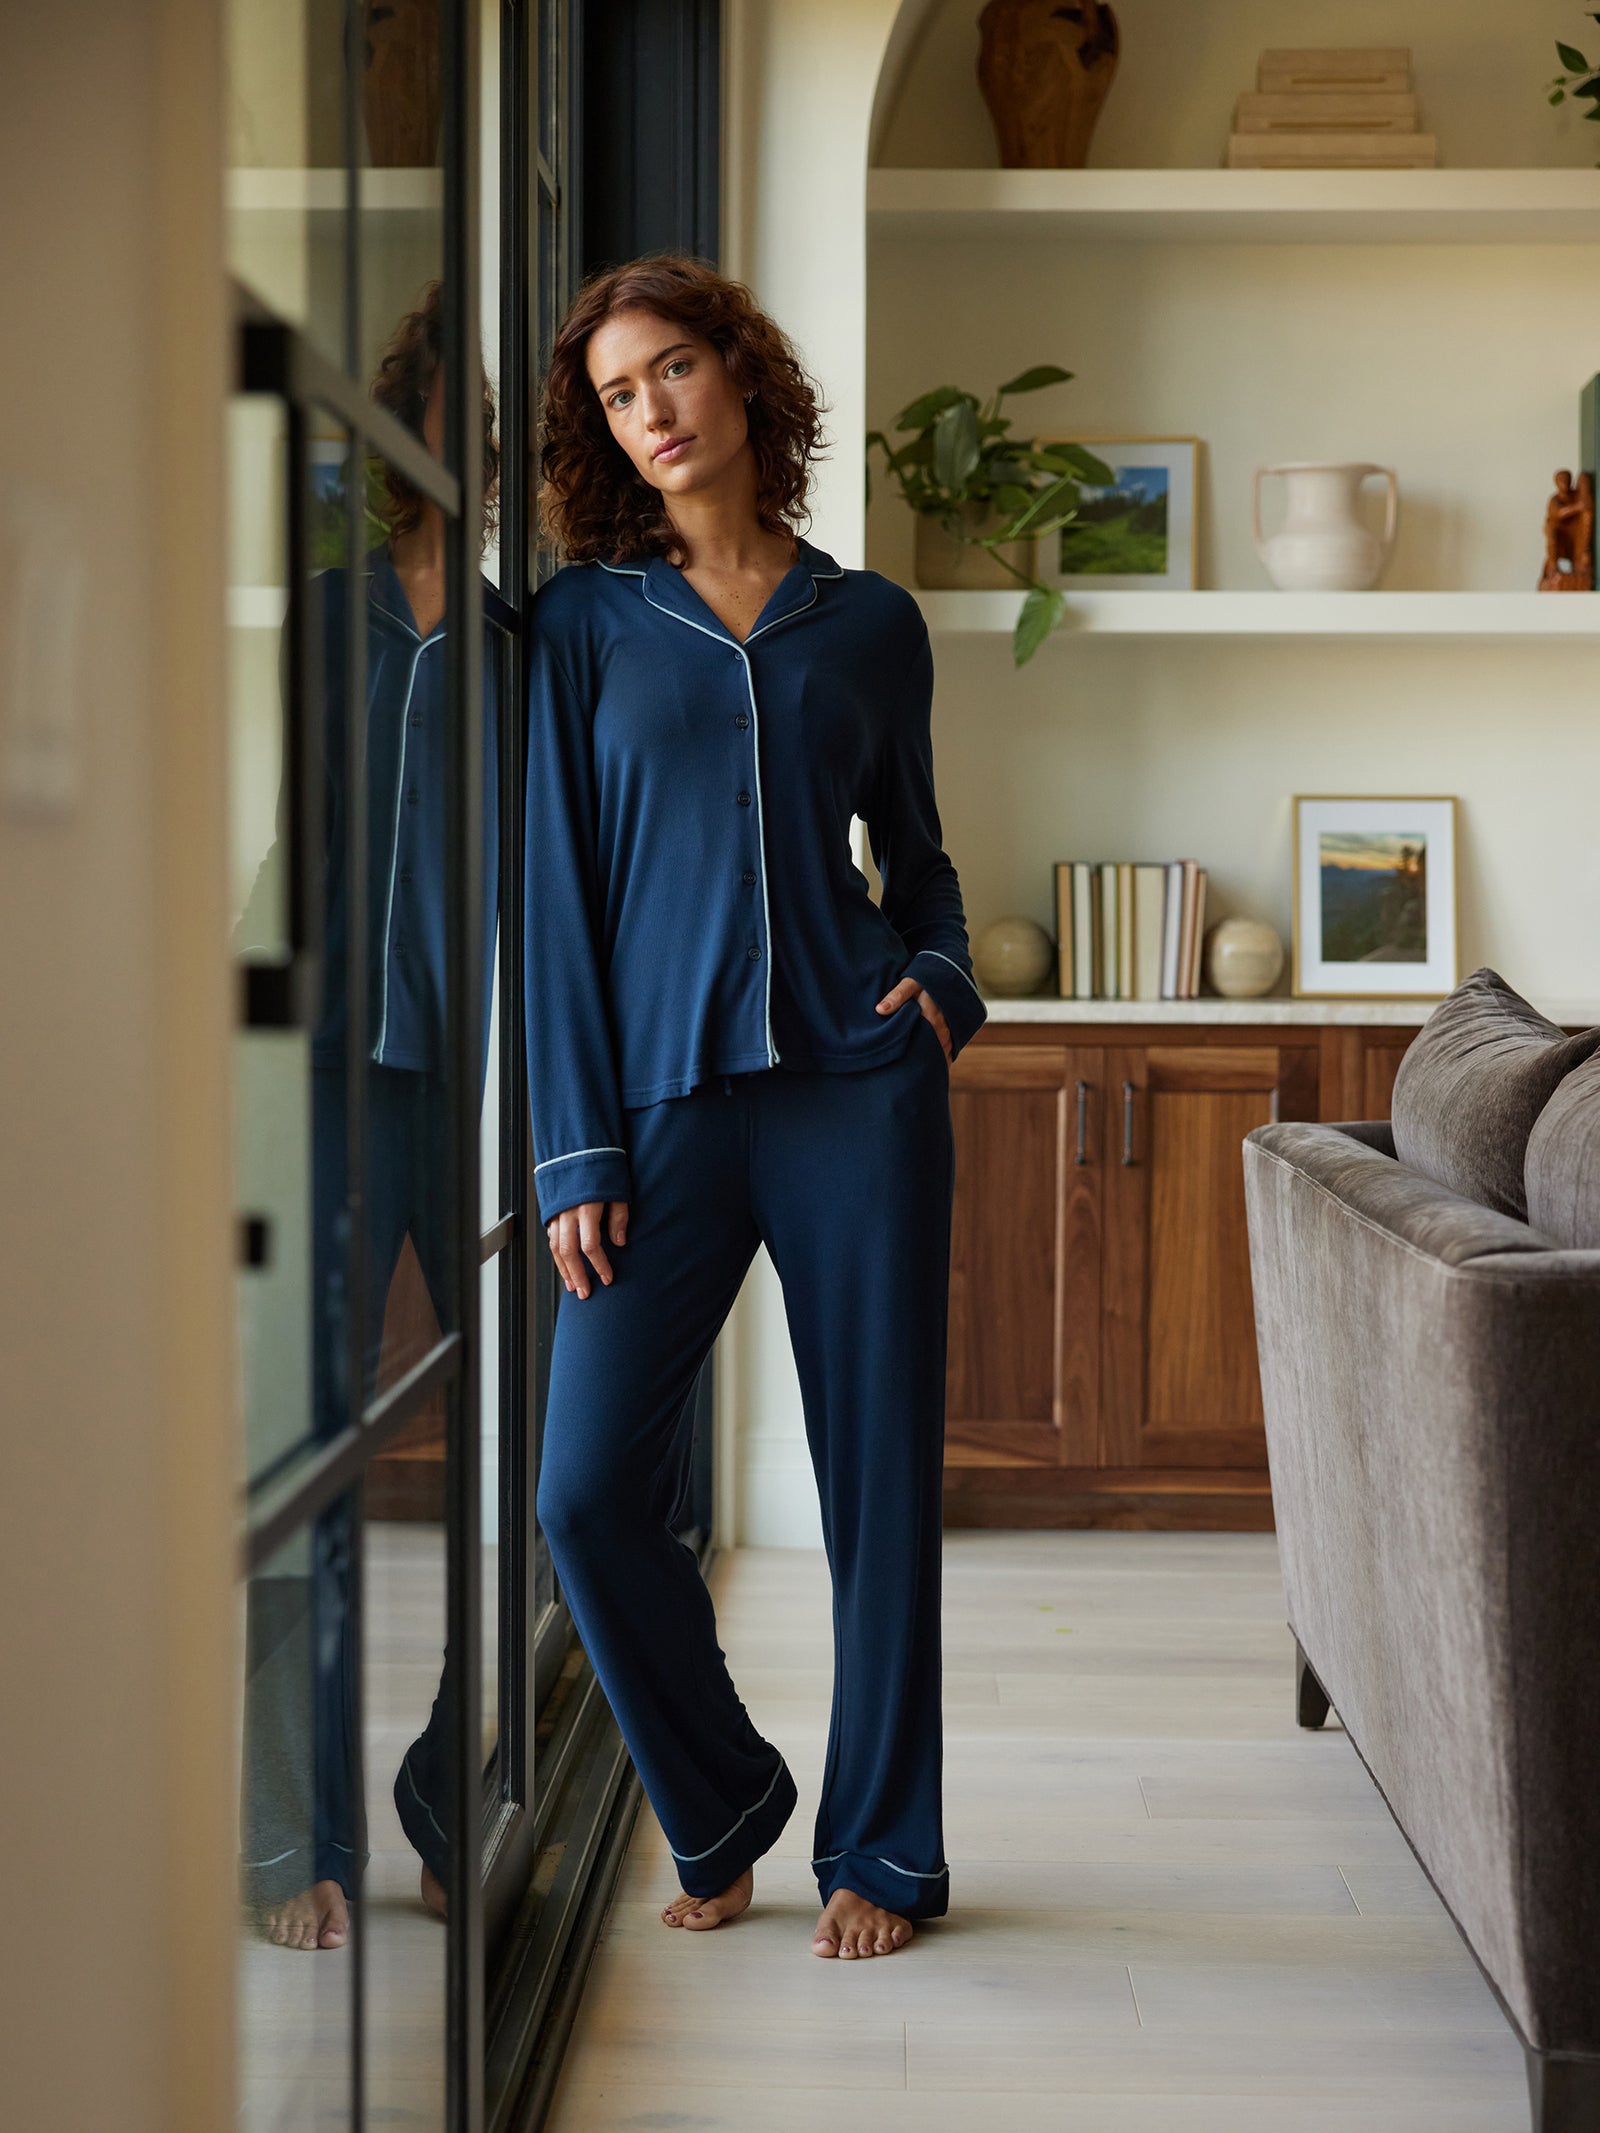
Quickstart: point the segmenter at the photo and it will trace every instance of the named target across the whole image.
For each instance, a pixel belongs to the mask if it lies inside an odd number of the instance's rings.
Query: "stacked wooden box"
[[[1259,60],[1257,90],[1240,96],[1225,161],[1228,168],[1330,168],[1371,169],[1433,167],[1437,162],[1437,139],[1417,131],[1417,103],[1412,87],[1409,48],[1335,48],[1265,51]]]

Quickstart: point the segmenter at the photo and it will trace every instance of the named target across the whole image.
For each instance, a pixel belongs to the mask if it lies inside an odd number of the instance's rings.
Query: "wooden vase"
[[[979,20],[981,43],[977,77],[997,133],[1002,168],[1074,168],[1086,165],[1090,141],[1119,59],[1120,42],[1116,16],[1104,0],[988,0]]]
[[[441,111],[439,0],[362,0],[366,59],[363,98],[369,162],[374,167],[415,168],[437,165]]]

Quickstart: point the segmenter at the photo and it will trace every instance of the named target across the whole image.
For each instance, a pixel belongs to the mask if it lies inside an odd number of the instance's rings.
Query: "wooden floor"
[[[855,2125],[991,2133],[1524,2133],[1528,2120],[1520,2047],[1340,1729],[1304,1734],[1293,1723],[1291,1654],[1272,1535],[950,1532],[945,1553],[946,1830],[952,1909],[902,1953],[848,1965],[809,1954],[817,1891],[808,1865],[831,1682],[829,1594],[820,1553],[739,1550],[713,1571],[722,1641],[751,1716],[790,1758],[802,1800],[776,1850],[757,1866],[757,1908],[708,1935],[666,1929],[656,1912],[677,1886],[658,1826],[645,1809],[591,1975],[550,2122],[552,2133],[612,2133],[665,2127],[771,2133]]]

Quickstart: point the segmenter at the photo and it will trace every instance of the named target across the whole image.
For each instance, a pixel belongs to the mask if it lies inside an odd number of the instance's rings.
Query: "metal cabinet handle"
[[[1076,1083],[1076,1093],[1077,1113],[1075,1162],[1077,1166],[1086,1166],[1087,1096],[1088,1086],[1086,1080],[1080,1079]]]
[[[1270,1101],[1269,1114],[1270,1122],[1276,1123],[1280,1121],[1280,1087],[1275,1084],[1270,1093]]]
[[[1133,1141],[1134,1084],[1129,1080],[1123,1080],[1123,1139],[1122,1162],[1125,1167],[1134,1164]]]

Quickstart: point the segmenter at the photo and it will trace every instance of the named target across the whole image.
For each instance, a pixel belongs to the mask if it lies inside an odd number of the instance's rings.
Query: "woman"
[[[949,1905],[941,1822],[940,1495],[953,1153],[947,1067],[987,1015],[971,977],[959,882],[941,843],[930,762],[931,649],[916,601],[878,573],[845,569],[796,532],[820,437],[818,400],[787,339],[742,288],[693,258],[654,254],[586,283],[556,338],[545,391],[539,511],[569,560],[535,597],[527,834],[527,1010],[537,1203],[566,1292],[555,1331],[537,1507],[572,1613],[673,1851],[683,1891],[661,1914],[668,1926],[711,1929],[749,1906],[755,1860],[773,1844],[797,1802],[784,1757],[755,1730],[729,1679],[699,1568],[669,1526],[689,1452],[686,1398],[761,1242],[777,1266],[798,1365],[834,1589],[836,1686],[813,1858],[823,1909],[810,1945],[822,1957],[888,1954]],[[861,814],[884,882],[881,908],[849,855],[848,822]]]
[[[351,1424],[344,1280],[349,1250],[347,1048],[351,968],[365,990],[362,1209],[366,1339],[361,1404],[373,1398],[387,1295],[409,1233],[440,1325],[454,1324],[449,1253],[449,1129],[446,852],[454,743],[449,713],[444,514],[387,461],[370,468],[369,505],[382,536],[366,553],[357,626],[365,629],[367,831],[364,942],[349,943],[346,573],[338,568],[313,574],[307,588],[311,642],[320,649],[325,782],[324,973],[311,1053],[314,1434],[329,1440]],[[364,1804],[358,1796],[350,1503],[341,1496],[316,1523],[310,1576],[252,1580],[243,1813],[242,1884],[269,1941],[299,1950],[341,1947],[349,1936],[348,1904],[366,1860]],[[430,281],[392,331],[372,385],[372,396],[440,460],[444,457],[443,287]],[[425,1728],[403,1757],[393,1790],[401,1825],[420,1858],[422,1901],[442,1916],[446,1901],[444,1682]],[[485,624],[482,715],[482,1035],[486,1054],[496,936],[498,865],[498,666]],[[493,387],[482,377],[482,469],[485,543],[497,528],[499,460]]]

